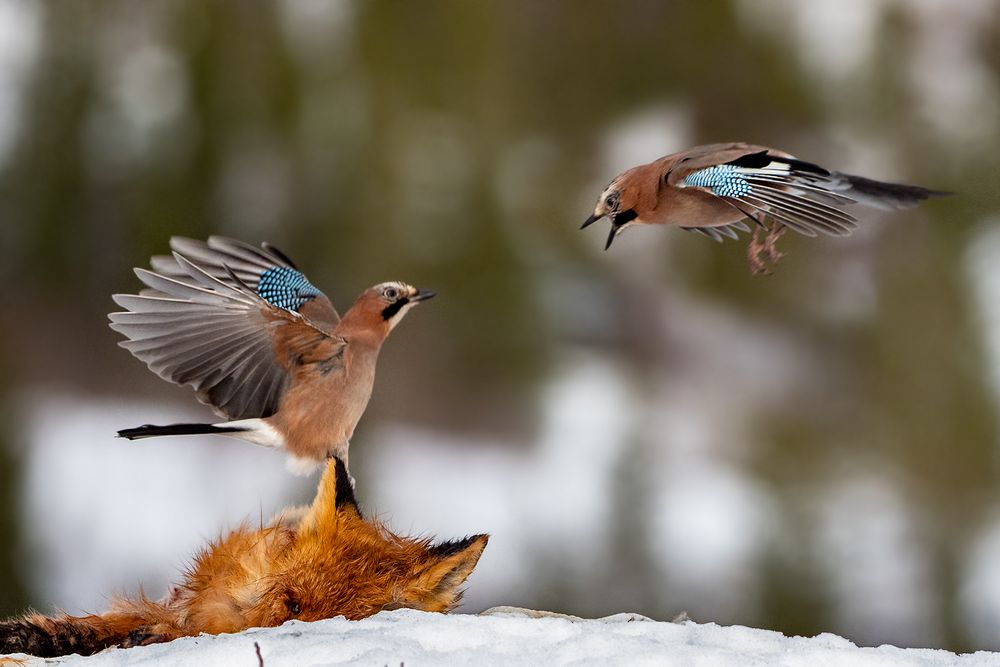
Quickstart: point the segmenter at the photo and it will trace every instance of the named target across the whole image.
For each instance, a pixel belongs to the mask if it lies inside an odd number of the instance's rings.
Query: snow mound
[[[935,649],[901,649],[889,645],[866,649],[836,635],[823,634],[810,638],[785,636],[777,632],[737,626],[724,627],[712,624],[657,622],[636,614],[620,614],[596,620],[502,608],[478,616],[457,614],[447,615],[405,610],[383,612],[359,622],[338,618],[312,623],[292,621],[278,628],[252,629],[239,634],[183,638],[173,642],[124,650],[112,649],[90,657],[71,656],[57,660],[30,659],[25,665],[84,665],[88,667],[133,665],[185,667],[222,666],[253,667],[258,664],[256,642],[264,667],[311,667],[354,664],[383,667],[526,665],[704,665],[717,666],[775,665],[842,666],[960,665],[964,667],[1000,664],[1000,654],[983,652],[960,655]]]

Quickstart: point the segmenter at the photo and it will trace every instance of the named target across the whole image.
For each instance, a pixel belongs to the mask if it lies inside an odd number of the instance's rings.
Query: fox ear
[[[342,459],[335,458],[328,464],[319,488],[332,487],[335,510],[353,510],[355,514],[360,514],[354,492],[353,482]],[[333,469],[332,480],[328,479],[331,475],[330,470],[332,464]]]
[[[318,528],[319,526],[333,521],[337,515],[345,513],[360,517],[360,513],[356,502],[350,477],[342,461],[338,458],[330,458],[319,484],[316,496],[299,525],[299,529],[305,531]]]
[[[432,560],[431,564],[419,571],[410,587],[412,593],[416,593],[420,601],[419,608],[429,611],[446,611],[456,605],[461,599],[459,588],[473,571],[487,544],[489,536],[484,534],[439,544],[428,549]]]

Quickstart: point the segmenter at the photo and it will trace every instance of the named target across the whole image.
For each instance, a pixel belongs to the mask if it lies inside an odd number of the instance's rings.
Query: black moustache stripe
[[[626,210],[613,216],[613,223],[616,227],[624,225],[638,217],[637,212],[633,209]]]
[[[402,297],[382,310],[382,315],[384,320],[388,320],[395,316],[403,307],[409,303],[409,298],[405,297]]]

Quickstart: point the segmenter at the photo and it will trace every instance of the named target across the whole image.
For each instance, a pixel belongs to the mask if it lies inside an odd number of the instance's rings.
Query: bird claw
[[[764,242],[764,250],[770,263],[775,265],[785,254],[777,249],[776,244],[778,240],[785,233],[786,229],[783,225],[773,224]]]
[[[748,260],[752,275],[756,276],[773,274],[771,267],[779,261],[785,254],[777,249],[776,244],[778,240],[784,233],[786,227],[772,222],[770,228],[760,225],[754,228],[750,241],[747,248]]]

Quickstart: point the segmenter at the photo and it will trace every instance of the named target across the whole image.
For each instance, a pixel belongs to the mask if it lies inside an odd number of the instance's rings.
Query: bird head
[[[378,284],[366,289],[347,312],[338,327],[339,334],[347,335],[356,340],[368,340],[375,344],[380,344],[411,308],[421,302],[433,297],[437,294],[430,290],[416,288],[403,282],[393,281]]]
[[[368,290],[371,294],[371,304],[373,308],[377,309],[382,320],[388,326],[390,332],[402,320],[406,312],[422,301],[433,298],[437,293],[430,290],[420,289],[402,282],[394,281],[376,285]]]
[[[638,202],[638,189],[630,186],[628,181],[629,171],[617,178],[605,188],[597,202],[593,213],[582,225],[581,230],[606,216],[611,220],[611,226],[605,247],[606,251],[621,231],[632,224],[638,216],[635,206]]]

